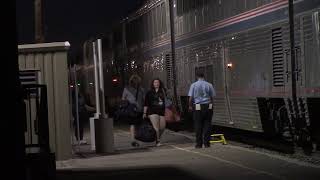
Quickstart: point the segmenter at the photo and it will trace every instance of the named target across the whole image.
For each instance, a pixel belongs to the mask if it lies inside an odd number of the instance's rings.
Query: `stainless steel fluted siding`
[[[256,98],[249,98],[243,97],[245,98],[237,97],[232,97],[230,98],[231,110],[231,116],[235,126],[236,128],[252,131],[261,132],[263,131],[260,116],[257,100]]]
[[[35,45],[27,45],[19,46],[19,70],[40,70],[40,83],[47,85],[48,105],[49,134],[50,138],[50,146],[52,151],[56,153],[56,159],[59,160],[71,159],[71,141],[70,118],[70,110],[68,86],[67,52],[68,47],[64,46],[66,44],[60,43],[49,43],[45,44],[39,44],[36,48]]]
[[[226,103],[226,101],[224,97],[218,95],[215,99],[214,97],[214,111],[213,115],[212,124],[217,125],[230,127],[234,127],[228,122],[230,121],[229,114],[227,110]]]

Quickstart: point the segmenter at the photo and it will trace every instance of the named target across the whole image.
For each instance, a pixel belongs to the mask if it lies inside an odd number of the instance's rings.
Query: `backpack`
[[[133,118],[137,118],[139,116],[139,112],[137,110],[137,106],[134,104],[130,103],[126,100],[122,100],[120,104],[118,109],[115,113],[115,120],[117,121],[123,119]]]
[[[122,100],[119,105],[118,109],[115,114],[115,120],[125,119],[132,118],[138,118],[139,114],[137,105],[129,102],[128,100]],[[138,97],[138,95],[139,89],[138,89],[135,96],[136,100]]]

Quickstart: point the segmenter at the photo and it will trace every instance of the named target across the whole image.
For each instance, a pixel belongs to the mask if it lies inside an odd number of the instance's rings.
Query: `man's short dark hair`
[[[205,77],[203,72],[199,72],[196,74],[198,78],[204,78]]]

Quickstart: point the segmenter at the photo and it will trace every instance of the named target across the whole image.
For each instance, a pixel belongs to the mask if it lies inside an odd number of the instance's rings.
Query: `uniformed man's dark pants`
[[[194,127],[196,134],[196,147],[202,147],[203,143],[206,147],[208,147],[210,146],[210,142],[211,128],[211,122],[213,113],[213,109],[209,109],[209,105],[207,104],[202,104],[201,106],[201,110],[195,110],[195,106],[194,108],[193,115],[194,123]]]

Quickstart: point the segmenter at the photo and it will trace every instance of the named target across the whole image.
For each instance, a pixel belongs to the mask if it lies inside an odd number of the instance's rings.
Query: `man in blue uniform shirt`
[[[189,98],[189,111],[193,111],[193,115],[194,125],[196,133],[196,148],[202,148],[203,143],[205,147],[210,147],[210,141],[211,121],[213,113],[213,98],[216,94],[212,84],[205,81],[204,78],[204,74],[202,73],[197,73],[197,75],[198,81],[194,82],[191,86],[188,94]]]

